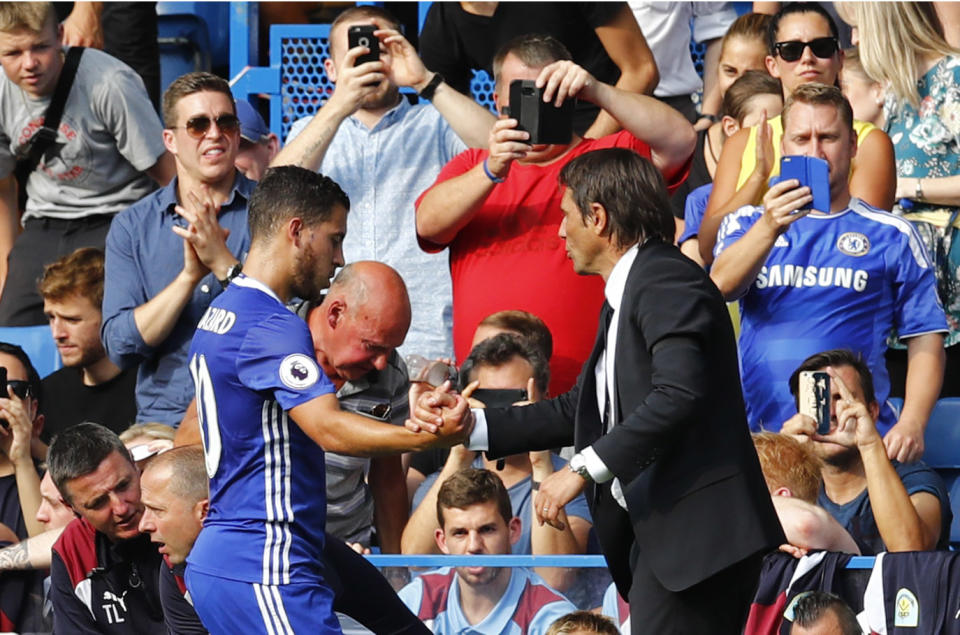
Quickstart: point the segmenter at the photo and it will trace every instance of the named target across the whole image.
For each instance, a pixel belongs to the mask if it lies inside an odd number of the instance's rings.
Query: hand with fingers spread
[[[836,430],[832,429],[830,434],[824,435],[821,439],[850,447],[856,446],[861,451],[868,446],[883,442],[882,438],[876,428],[874,417],[864,402],[853,395],[835,369],[827,366],[826,371],[830,376],[832,384],[838,388],[840,400],[835,405]]]
[[[386,49],[389,55],[385,63],[385,73],[390,80],[398,86],[409,86],[419,91],[429,83],[434,74],[426,69],[416,50],[402,34],[395,29],[381,28],[374,33],[380,40],[382,49]]]
[[[229,231],[221,226],[218,221],[219,206],[214,199],[212,193],[206,185],[201,185],[199,189],[187,193],[185,204],[175,206],[176,212],[189,223],[187,227],[173,226],[173,231],[185,241],[185,271],[199,273],[200,277],[205,274],[204,270],[213,271],[219,279],[226,278],[227,270],[238,261],[225,244]],[[193,254],[187,248],[188,244]]]

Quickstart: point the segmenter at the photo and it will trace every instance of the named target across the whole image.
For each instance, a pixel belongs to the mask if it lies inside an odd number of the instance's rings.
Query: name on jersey
[[[220,335],[224,334],[230,330],[236,321],[236,315],[232,312],[221,308],[209,307],[198,324],[197,328],[215,333]]]
[[[776,287],[819,287],[823,288],[838,287],[862,292],[866,289],[869,276],[867,270],[844,267],[820,267],[812,265],[808,266],[787,264],[763,266],[757,277],[755,284],[756,288],[761,289]]]

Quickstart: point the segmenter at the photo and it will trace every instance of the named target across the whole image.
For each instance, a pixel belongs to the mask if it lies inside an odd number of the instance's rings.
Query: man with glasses
[[[195,392],[186,365],[187,351],[196,326],[209,304],[240,271],[240,261],[248,250],[247,203],[256,184],[238,172],[234,164],[239,145],[240,127],[229,85],[221,77],[197,71],[176,79],[166,91],[163,102],[163,142],[176,161],[176,179],[118,215],[107,237],[102,336],[109,357],[122,369],[140,363],[137,384],[137,420],[178,424]]]

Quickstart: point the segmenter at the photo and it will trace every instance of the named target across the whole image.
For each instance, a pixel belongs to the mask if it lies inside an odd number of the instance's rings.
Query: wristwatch
[[[587,481],[593,481],[592,477],[587,469],[585,457],[582,454],[578,453],[572,456],[568,464],[570,470],[578,474]]]
[[[238,262],[228,268],[225,278],[218,281],[225,290],[232,280],[239,276],[242,270],[242,264]]]

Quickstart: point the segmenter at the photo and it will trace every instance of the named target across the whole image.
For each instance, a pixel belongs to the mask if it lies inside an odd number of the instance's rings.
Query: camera
[[[518,121],[517,129],[527,131],[530,135],[528,142],[533,145],[542,144],[568,144],[572,140],[574,99],[567,99],[559,109],[550,102],[543,102],[543,90],[537,87],[535,81],[518,79],[511,82],[510,87],[509,116]]]
[[[368,62],[376,61],[380,59],[380,41],[374,34],[377,29],[375,25],[359,25],[348,28],[348,44],[350,49],[360,46],[368,48],[370,52],[359,56],[356,60],[355,66]]]

